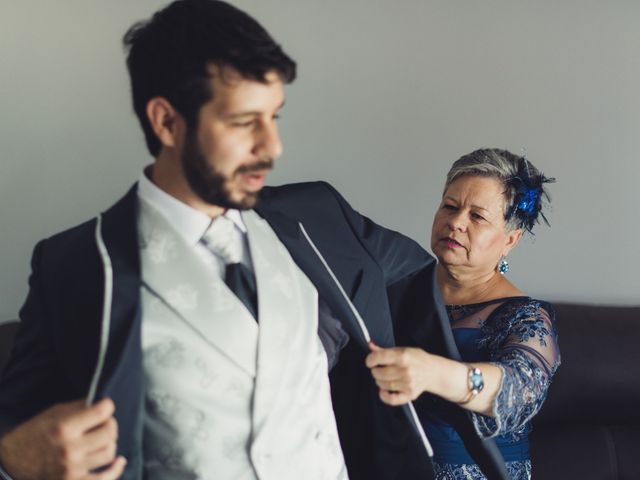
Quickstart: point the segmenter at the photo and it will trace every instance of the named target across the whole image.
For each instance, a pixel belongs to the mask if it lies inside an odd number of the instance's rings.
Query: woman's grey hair
[[[490,148],[482,148],[460,157],[452,166],[447,175],[444,191],[457,179],[463,176],[477,176],[494,178],[501,182],[504,188],[503,192],[504,198],[504,213],[507,230],[510,231],[519,228],[525,228],[531,232],[532,223],[529,228],[524,224],[522,216],[517,214],[518,210],[516,203],[520,201],[522,189],[515,180],[541,179],[543,183],[554,180],[545,178],[526,158],[514,154],[504,149]],[[543,197],[549,198],[540,185],[540,193],[537,208],[534,216],[531,220],[535,223],[540,209],[540,202]]]

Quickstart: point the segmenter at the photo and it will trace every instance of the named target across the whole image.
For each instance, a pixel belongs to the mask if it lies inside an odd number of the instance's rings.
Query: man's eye
[[[231,125],[238,127],[249,127],[253,125],[255,121],[251,120],[250,121],[240,122],[235,122]]]
[[[449,204],[445,204],[441,207],[444,209],[449,210],[456,210],[456,207],[453,205]]]
[[[477,213],[472,213],[472,217],[475,219],[480,220],[485,220],[485,218],[479,214]]]

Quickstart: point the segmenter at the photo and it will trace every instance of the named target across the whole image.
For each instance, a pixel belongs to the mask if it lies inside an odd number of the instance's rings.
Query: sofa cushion
[[[533,420],[533,429],[530,436],[533,478],[542,480],[571,479],[602,479],[623,480],[640,478],[640,307],[625,307],[555,304],[562,363],[550,387],[547,400],[539,413]]]
[[[592,480],[637,480],[640,476],[640,468],[637,463],[640,452],[640,426],[567,425],[557,426],[547,425],[536,427],[530,436],[533,471],[533,478],[543,480],[587,479]]]
[[[640,423],[640,307],[622,307],[555,304],[561,359],[562,363],[552,383],[547,400],[538,416],[534,420],[534,424],[559,423],[623,424]]]

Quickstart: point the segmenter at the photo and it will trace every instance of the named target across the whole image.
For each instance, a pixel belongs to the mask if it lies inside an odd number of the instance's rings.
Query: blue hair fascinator
[[[515,216],[517,227],[525,230],[532,234],[532,230],[535,224],[539,222],[540,216],[547,225],[550,224],[541,210],[543,201],[549,201],[550,197],[544,188],[544,184],[555,182],[555,178],[548,178],[534,168],[530,168],[530,164],[526,157],[522,157],[519,166],[517,174],[505,182],[515,191],[513,203],[506,216],[507,221],[511,221]]]

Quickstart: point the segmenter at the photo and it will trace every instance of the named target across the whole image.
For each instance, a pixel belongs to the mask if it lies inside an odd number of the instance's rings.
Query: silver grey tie
[[[229,219],[223,216],[218,216],[200,240],[206,247],[225,262],[225,282],[230,289],[245,306],[256,320],[258,320],[257,301],[257,291],[255,277],[249,268],[241,262],[242,256],[241,246],[237,240],[234,223]]]

